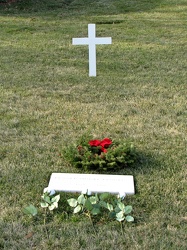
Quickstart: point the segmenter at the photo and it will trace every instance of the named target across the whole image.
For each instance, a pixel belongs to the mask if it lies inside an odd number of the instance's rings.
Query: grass
[[[0,120],[0,158],[1,162],[0,173],[1,200],[0,205],[0,248],[5,249],[99,249],[174,249],[186,249],[187,216],[186,211],[187,170],[186,151],[187,129],[186,125],[187,111],[186,103],[187,55],[186,31],[187,19],[186,12],[187,6],[185,0],[135,1],[80,1],[44,1],[21,1],[8,5],[0,4],[0,89]],[[132,205],[135,224],[124,224],[124,236],[117,222],[101,221],[97,223],[97,236],[93,234],[88,219],[64,215],[62,203],[59,212],[48,218],[45,231],[42,216],[32,220],[23,214],[22,208],[30,204],[39,205],[42,189],[47,186],[51,172],[77,172],[60,155],[62,148],[76,141],[80,136],[89,131],[95,137],[129,138],[142,154],[142,162],[133,168],[122,171],[116,174],[131,174],[135,177],[136,195],[126,198],[126,202]],[[73,37],[87,36],[87,23],[96,23],[97,36],[112,37],[113,45],[97,46],[97,77],[88,78],[88,50],[86,46],[72,46],[71,41]],[[61,193],[62,201],[70,194]]]

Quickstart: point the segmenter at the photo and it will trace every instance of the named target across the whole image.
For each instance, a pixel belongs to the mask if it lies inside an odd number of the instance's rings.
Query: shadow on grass
[[[0,0],[0,13],[5,14],[24,14],[28,13],[30,15],[39,15],[41,12],[42,16],[44,15],[50,15],[51,12],[60,12],[71,15],[73,13],[76,17],[76,15],[87,14],[85,15],[100,14],[108,15],[115,14],[121,14],[131,12],[143,12],[151,10],[162,4],[166,0],[135,0],[133,1],[129,0],[123,1],[125,0],[98,0],[94,1],[90,0],[42,0],[27,0],[29,1],[23,0]]]
[[[148,174],[153,171],[157,170],[159,171],[161,167],[161,164],[162,160],[160,156],[158,160],[157,156],[150,153],[140,152],[138,152],[137,160],[136,162],[131,169],[134,173]]]

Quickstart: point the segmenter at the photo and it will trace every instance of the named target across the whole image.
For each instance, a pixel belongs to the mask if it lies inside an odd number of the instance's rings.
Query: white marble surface
[[[133,176],[129,175],[114,175],[92,174],[83,174],[63,173],[52,173],[49,183],[48,187],[48,191],[55,190],[55,191],[74,192],[80,192],[87,193],[85,192],[94,193],[100,193],[107,192],[111,193],[118,194],[121,196],[125,196],[125,194],[129,195],[133,195],[135,192],[134,184],[134,180]]]

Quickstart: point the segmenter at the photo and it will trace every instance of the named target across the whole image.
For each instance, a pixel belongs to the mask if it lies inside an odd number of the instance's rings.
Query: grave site
[[[14,1],[0,0],[0,185],[1,189],[0,204],[0,249],[14,250],[19,249],[60,249],[70,250],[75,249],[95,250],[116,249],[121,250],[125,249],[186,250],[187,218],[187,76],[187,0],[126,0],[95,0],[51,0],[31,1],[20,0]]]

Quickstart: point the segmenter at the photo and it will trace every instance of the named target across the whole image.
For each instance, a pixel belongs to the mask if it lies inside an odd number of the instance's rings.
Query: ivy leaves
[[[60,199],[60,194],[57,195],[53,197],[50,197],[50,194],[47,192],[45,193],[41,196],[42,200],[42,202],[40,204],[42,208],[49,208],[50,211],[56,208],[58,208],[58,202]]]
[[[121,198],[115,199],[110,203],[106,200],[111,196],[107,193],[100,194],[102,195],[95,194],[95,196],[89,196],[86,194],[81,194],[77,199],[73,198],[67,200],[68,204],[73,208],[73,214],[77,213],[82,212],[87,214],[94,215],[100,214],[103,210],[108,210],[109,212],[109,218],[114,219],[115,219],[120,222],[124,221],[125,220],[128,222],[133,222],[134,218],[133,217],[129,215],[132,211],[132,206],[128,205],[129,206],[125,206]]]
[[[122,228],[122,221],[133,222],[134,218],[130,215],[129,215],[132,211],[132,206],[128,205],[126,207],[123,202],[124,196],[120,198],[107,193],[98,194],[92,195],[87,192],[83,194],[79,195],[77,199],[73,198],[68,199],[67,202],[69,206],[73,208],[73,214],[82,213],[89,217],[93,227],[95,233],[96,232],[93,221],[93,216],[97,216],[98,214],[102,215],[108,213],[109,218],[116,220],[121,223]],[[47,213],[47,207],[51,211],[58,208],[58,203],[60,199],[60,194],[57,195],[53,192],[44,191],[43,195],[41,197],[41,203],[40,201],[41,208],[45,208],[44,221],[45,226],[45,222]],[[28,215],[35,216],[39,213],[36,207],[32,205],[28,205],[30,206],[23,208],[23,212]]]
[[[131,216],[127,214],[131,213],[132,209],[132,206],[125,206],[123,203],[119,202],[116,207],[115,209],[116,215],[116,220],[120,222],[124,220],[128,221],[126,222],[130,222],[134,221],[134,218]]]
[[[36,216],[38,212],[36,207],[32,205],[28,205],[30,206],[25,207],[23,210],[24,213],[28,215]]]
[[[42,208],[47,208],[51,211],[55,209],[56,208],[58,208],[58,203],[60,199],[60,194],[59,194],[55,196],[53,196],[55,192],[46,192],[48,191],[44,192],[42,196],[41,195],[42,202],[41,200],[40,204]],[[30,205],[28,206],[24,208],[23,207],[23,212],[28,215],[30,215],[34,217],[35,216],[38,214],[38,210],[34,205]]]
[[[101,212],[100,209],[102,204],[100,202],[99,204],[99,199],[97,195],[88,197],[87,195],[82,194],[76,199],[72,198],[67,200],[68,204],[72,207],[74,208],[73,213],[77,213],[81,211],[86,211],[92,214],[92,215],[96,215],[100,213]]]

